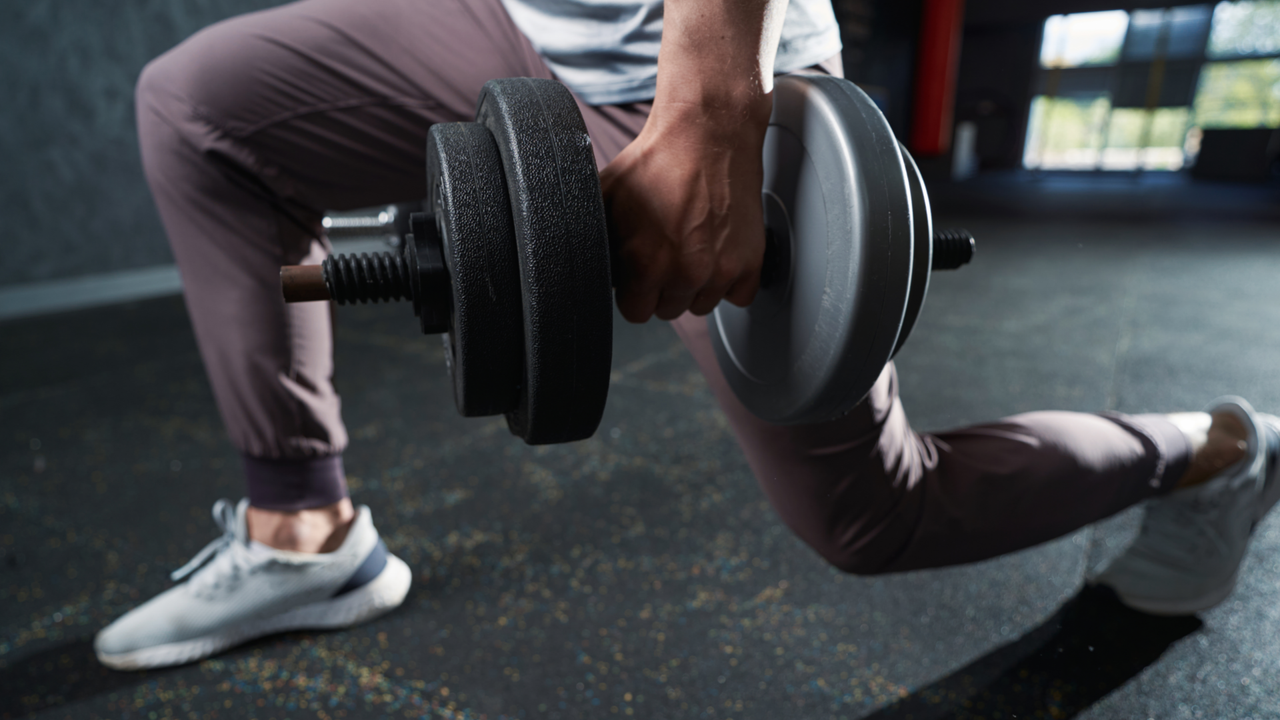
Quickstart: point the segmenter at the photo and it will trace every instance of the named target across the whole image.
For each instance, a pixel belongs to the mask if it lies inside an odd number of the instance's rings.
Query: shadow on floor
[[[28,717],[47,709],[63,706],[123,689],[134,688],[167,676],[189,673],[197,665],[193,664],[143,671],[115,671],[101,664],[95,656],[92,636],[74,639],[0,666],[0,720]],[[307,632],[287,632],[268,635],[238,646],[219,657],[252,654],[254,650],[307,637]]]
[[[45,649],[0,667],[0,718],[17,718],[49,708],[63,705],[145,682],[146,673],[113,671],[100,664],[94,655],[92,635],[75,639]]]
[[[1156,617],[1128,609],[1109,588],[1087,586],[1047,621],[1012,643],[999,648],[865,719],[870,720],[936,720],[968,718],[1071,718],[1121,686],[1157,660],[1174,643],[1203,627],[1197,617]]]

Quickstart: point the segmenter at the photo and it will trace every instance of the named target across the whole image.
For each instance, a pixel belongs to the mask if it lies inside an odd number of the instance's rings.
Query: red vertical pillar
[[[952,132],[954,103],[963,26],[964,0],[925,0],[917,64],[910,145],[914,154],[921,156],[936,156],[949,151]]]

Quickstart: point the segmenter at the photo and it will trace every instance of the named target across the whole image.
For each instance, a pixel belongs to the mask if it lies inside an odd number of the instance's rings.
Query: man
[[[702,319],[719,301],[748,304],[756,292],[763,255],[761,151],[774,73],[806,69],[839,74],[839,35],[828,0],[649,0],[594,5],[587,0],[306,0],[209,27],[148,66],[138,84],[137,107],[144,166],[183,277],[193,325],[224,421],[244,460],[249,497],[214,509],[224,534],[174,575],[183,582],[129,613],[99,633],[95,647],[103,663],[124,669],[193,661],[255,636],[296,627],[343,627],[397,607],[407,591],[411,573],[380,541],[366,508],[355,509],[347,495],[340,454],[347,440],[332,382],[332,339],[326,305],[282,303],[276,274],[281,265],[320,262],[326,251],[318,226],[322,212],[423,197],[424,137],[431,122],[470,120],[481,85],[492,77],[559,77],[576,93],[593,142],[621,256],[616,303],[628,321],[669,320],[701,366],[769,499],[789,526],[827,560],[850,573],[881,573],[975,561],[1034,545],[1156,496],[1136,545],[1100,577],[1136,608],[1169,613],[1195,612],[1221,601],[1231,591],[1252,527],[1280,495],[1280,422],[1233,398],[1214,403],[1209,413],[1133,416],[1039,412],[937,435],[916,434],[905,420],[891,363],[864,402],[845,418],[813,425],[777,428],[750,416],[720,376]]]

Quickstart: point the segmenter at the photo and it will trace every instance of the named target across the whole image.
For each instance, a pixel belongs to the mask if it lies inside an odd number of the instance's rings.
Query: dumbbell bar
[[[444,267],[439,237],[432,226],[435,219],[426,213],[412,213],[409,226],[416,229],[406,237],[413,243],[411,251],[353,255],[331,255],[318,265],[286,265],[280,269],[280,285],[284,289],[284,302],[306,302],[331,299],[340,306],[404,300],[412,302],[414,313],[421,318],[423,334],[449,333],[449,274]],[[954,270],[974,259],[974,237],[967,231],[938,231],[933,233],[933,270]],[[776,244],[771,233],[765,250],[763,276],[769,278],[786,271],[778,268]],[[762,287],[777,282],[762,278]]]
[[[341,303],[404,299],[412,301],[425,333],[443,333],[459,411],[466,416],[506,413],[511,430],[531,444],[579,439],[594,434],[603,410],[609,373],[612,308],[607,235],[589,139],[570,93],[552,80],[510,79],[486,84],[475,123],[436,124],[428,136],[429,215],[414,215],[403,255],[335,257],[314,268],[282,268],[282,284],[290,302],[331,298]],[[868,98],[851,83],[822,75],[779,78],[765,152],[766,271],[757,300],[746,310],[722,304],[708,320],[718,359],[729,383],[748,408],[766,420],[782,423],[810,422],[841,416],[865,396],[885,362],[901,348],[919,313],[932,269],[955,268],[972,258],[974,243],[968,233],[932,233],[927,197],[917,169]]]
[[[442,260],[438,235],[433,228],[434,218],[426,213],[412,213],[410,223],[415,230],[406,237],[413,245],[407,245],[404,253],[387,252],[353,255],[333,255],[314,266],[284,266],[280,273],[285,302],[333,301],[340,305],[403,301],[411,302],[420,318],[424,335],[447,333],[450,299],[448,291],[450,281]],[[975,247],[974,237],[963,229],[934,232],[931,270],[956,270],[972,259]],[[766,255],[764,274],[775,273],[776,251],[771,243]]]

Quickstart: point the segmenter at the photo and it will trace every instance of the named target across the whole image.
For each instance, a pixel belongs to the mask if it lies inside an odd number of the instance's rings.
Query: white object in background
[[[958,181],[970,178],[977,172],[978,160],[976,152],[977,124],[969,120],[956,124],[953,146],[952,179]]]

